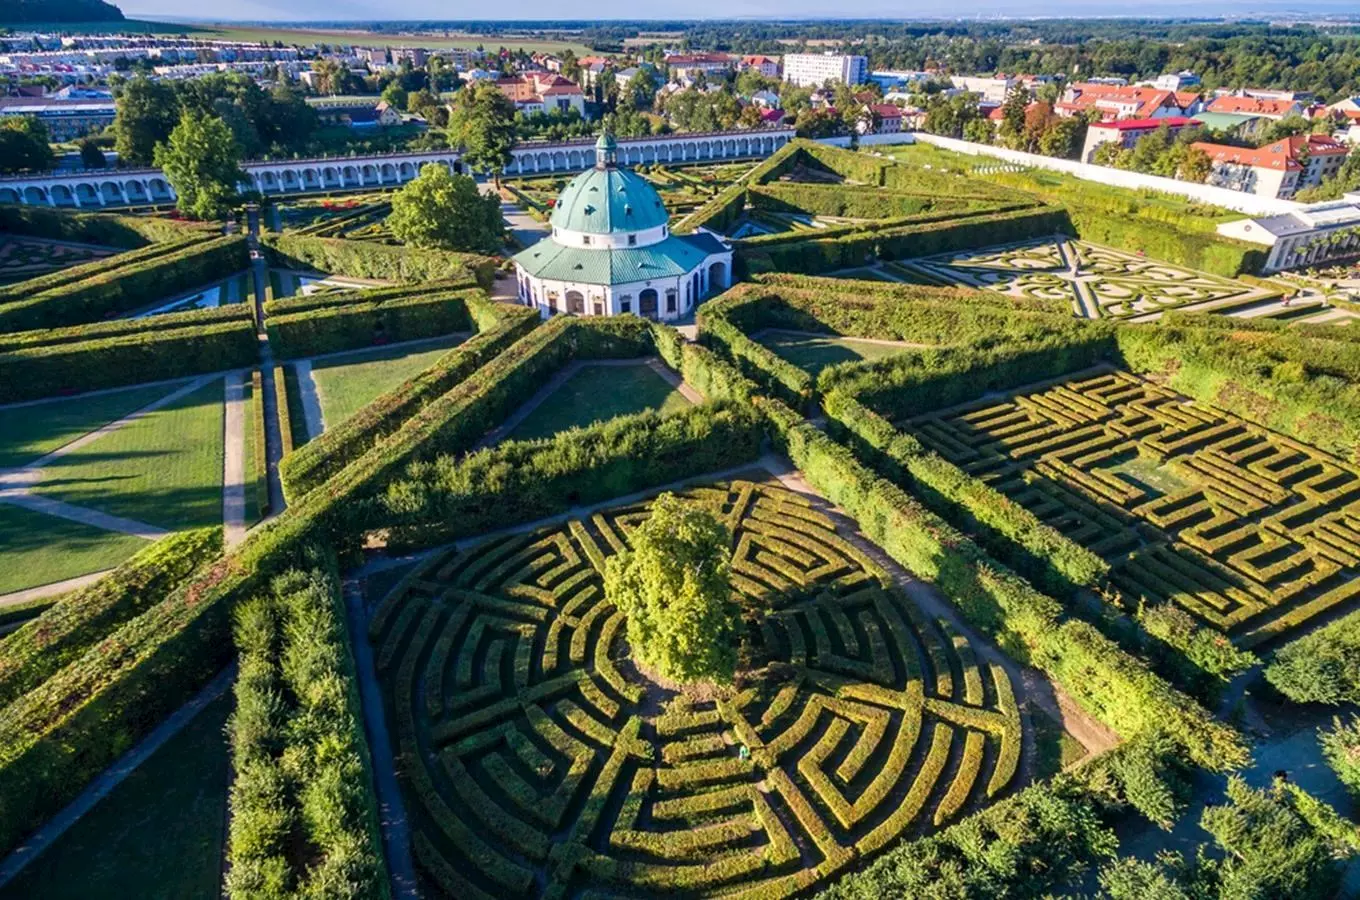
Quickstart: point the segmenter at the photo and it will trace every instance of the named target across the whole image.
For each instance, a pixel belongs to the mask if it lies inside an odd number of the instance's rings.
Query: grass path
[[[0,595],[49,584],[115,567],[146,546],[146,541],[136,536],[107,531],[70,520],[41,514],[9,503],[0,503],[0,547],[4,550],[0,569]]]
[[[788,361],[814,376],[827,367],[843,362],[870,360],[891,356],[920,345],[801,332],[767,329],[752,336],[755,340]]]
[[[548,437],[567,429],[655,408],[665,414],[680,411],[691,405],[681,392],[656,373],[646,362],[629,365],[584,365],[567,379],[507,434],[509,439],[524,440]]]
[[[222,522],[223,426],[223,382],[215,378],[170,404],[49,463],[42,470],[43,480],[32,489],[34,493],[169,529],[190,528]]]
[[[158,384],[54,401],[39,405],[0,408],[0,469],[22,466],[88,433],[150,404],[174,390],[172,385]]]

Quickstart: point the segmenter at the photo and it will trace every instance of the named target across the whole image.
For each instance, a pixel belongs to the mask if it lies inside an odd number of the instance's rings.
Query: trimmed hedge
[[[1241,735],[1152,672],[1142,661],[1130,655],[1085,622],[1064,619],[1062,605],[986,555],[969,539],[893,484],[872,474],[850,451],[810,425],[778,400],[756,400],[775,428],[775,439],[817,490],[856,519],[865,535],[908,570],[936,585],[974,626],[991,635],[1014,654],[1048,672],[1084,708],[1125,738],[1160,730],[1171,736],[1197,764],[1213,770],[1236,768],[1248,761],[1247,748]]]
[[[194,530],[171,535],[148,546],[97,583],[62,596],[55,604],[0,642],[0,708],[4,707],[104,639],[120,625],[161,601],[170,591],[223,548],[221,527]]]
[[[118,319],[59,328],[30,330],[0,335],[0,352],[19,349],[73,343],[82,343],[133,334],[144,334],[190,327],[201,327],[244,319],[251,319],[251,312],[247,304],[239,303],[212,308],[162,314],[134,319]]]
[[[399,428],[402,422],[456,386],[534,328],[540,320],[533,309],[495,303],[478,297],[468,297],[468,312],[479,328],[479,333],[441,357],[425,371],[378,398],[358,412],[284,458],[280,466],[280,475],[290,500],[315,487],[366,452],[376,443]]]
[[[1257,245],[1209,234],[1200,233],[1142,217],[1119,215],[1108,210],[1089,206],[1065,197],[1060,201],[1067,210],[1076,234],[1083,240],[1118,248],[1125,252],[1142,251],[1149,257],[1230,278],[1242,274],[1257,274],[1265,263],[1268,253]]]
[[[258,361],[259,346],[255,328],[247,310],[242,309],[237,319],[204,326],[194,325],[169,330],[127,334],[85,342],[40,346],[0,353],[0,401],[8,402],[157,380],[178,378],[255,365]]]
[[[178,253],[188,247],[198,246],[212,239],[202,236],[197,236],[186,239],[182,236],[175,241],[148,245],[122,253],[63,268],[10,284],[0,286],[0,309],[8,304],[32,297],[37,294],[63,287],[91,278],[128,269],[135,269],[148,263]]]
[[[128,249],[138,248],[150,243],[167,243],[183,241],[187,231],[197,231],[207,235],[221,233],[212,223],[195,223],[149,216],[135,216],[9,204],[0,204],[0,231],[42,238],[97,244]]]
[[[261,243],[266,250],[271,265],[320,271],[331,274],[405,282],[455,281],[475,283],[487,291],[491,291],[498,260],[490,257],[434,250],[424,250],[359,241],[284,234],[263,236]]]
[[[179,245],[173,252],[159,254],[154,258],[86,277],[0,305],[0,332],[74,325],[114,316],[145,306],[158,297],[168,298],[226,277],[247,267],[246,237],[236,235]]]
[[[319,551],[308,554],[319,566],[309,571],[293,570],[275,579],[270,589],[237,607],[235,633],[241,668],[235,685],[236,707],[229,724],[236,779],[232,785],[226,897],[319,896],[335,893],[335,885],[344,885],[341,895],[384,898],[390,895],[374,799],[371,769],[334,556]]]
[[[477,287],[443,292],[418,291],[417,295],[388,299],[368,299],[358,302],[334,305],[286,315],[267,315],[265,325],[271,347],[279,359],[288,359],[372,346],[381,343],[398,342],[470,330],[471,324],[465,305],[466,297],[482,293]]]
[[[760,416],[748,404],[706,404],[666,416],[651,410],[560,433],[552,438],[534,441],[511,441],[463,457],[441,456],[433,461],[412,463],[401,478],[390,484],[380,499],[376,527],[392,526],[391,544],[406,549],[434,545],[559,513],[575,506],[595,503],[696,475],[752,461],[759,457],[764,428]]]

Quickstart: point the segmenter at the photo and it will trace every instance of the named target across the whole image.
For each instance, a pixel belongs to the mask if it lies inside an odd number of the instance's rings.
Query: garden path
[[[27,602],[61,594],[88,586],[99,580],[113,570],[108,569],[7,594],[0,595],[0,608],[22,604]],[[14,623],[15,629],[25,623]]]
[[[324,432],[325,426],[320,400],[312,370],[312,363],[310,359],[302,359],[294,363],[295,375],[297,379],[303,414],[309,440],[314,440]]]
[[[182,729],[209,703],[224,693],[234,681],[236,666],[234,661],[195,696],[164,720],[144,738],[99,775],[69,804],[14,849],[0,864],[0,888],[10,881],[115,788],[158,749]]]
[[[245,472],[245,391],[241,373],[230,373],[225,379],[223,502],[224,540],[227,547],[232,547],[244,539],[246,531],[245,515],[246,499]]]

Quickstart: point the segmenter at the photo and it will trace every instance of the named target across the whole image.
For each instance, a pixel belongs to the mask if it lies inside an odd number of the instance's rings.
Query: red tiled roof
[[[1219,113],[1284,116],[1295,110],[1298,105],[1295,101],[1234,96],[1229,95],[1215,98],[1207,106],[1207,111]]]
[[[900,118],[902,115],[902,109],[892,104],[874,104],[869,107],[877,115],[884,119],[893,118]]]
[[[1212,160],[1231,164],[1285,171],[1297,171],[1303,169],[1297,157],[1306,144],[1309,156],[1345,155],[1349,149],[1326,135],[1293,135],[1259,148],[1243,148],[1206,142],[1196,142],[1191,145],[1207,153]]]

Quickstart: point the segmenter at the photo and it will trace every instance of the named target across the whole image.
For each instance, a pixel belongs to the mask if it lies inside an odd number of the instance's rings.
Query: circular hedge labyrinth
[[[980,664],[968,642],[942,622],[931,621],[890,585],[886,574],[836,533],[834,523],[798,494],[764,485],[736,482],[685,493],[722,515],[733,532],[733,582],[747,616],[750,665],[738,687],[711,697],[680,695],[640,676],[628,657],[623,616],[604,600],[601,573],[606,557],[622,548],[647,509],[637,505],[435,556],[405,578],[382,602],[369,623],[412,821],[414,853],[429,891],[459,898],[633,896],[672,890],[691,895],[788,896],[907,833],[941,824],[971,802],[996,796],[1015,776],[1021,749],[1021,720],[1007,677],[999,666]]]

